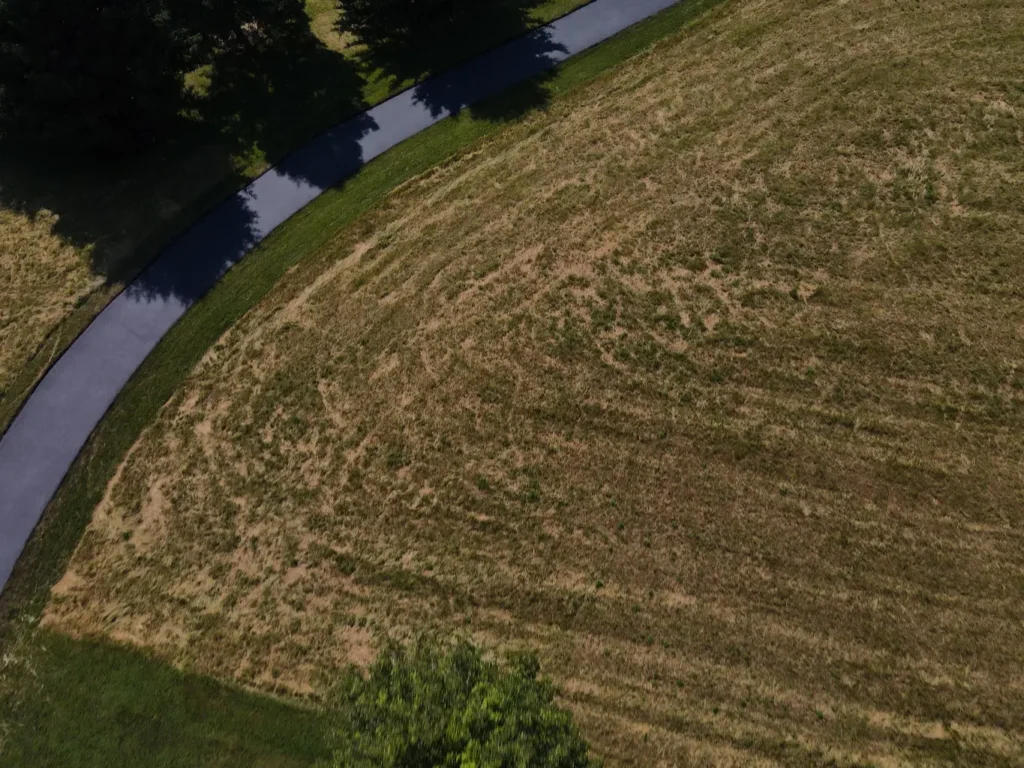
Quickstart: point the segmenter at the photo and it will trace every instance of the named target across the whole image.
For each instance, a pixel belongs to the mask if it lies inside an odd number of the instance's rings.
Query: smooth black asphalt
[[[681,0],[595,0],[577,11],[402,93],[321,135],[199,220],[101,312],[47,373],[0,441],[0,590],[6,584],[17,558],[79,451],[127,381],[173,324],[234,265],[274,229],[330,187],[344,180],[366,163],[397,144],[464,108],[544,71]]]

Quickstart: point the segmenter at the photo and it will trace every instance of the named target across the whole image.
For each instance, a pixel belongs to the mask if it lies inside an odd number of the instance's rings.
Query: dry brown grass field
[[[299,267],[212,350],[122,464],[48,607],[43,623],[73,634],[100,634],[145,647],[179,664],[259,688],[319,696],[341,664],[367,661],[377,638],[434,626],[500,647],[535,646],[597,751],[613,765],[1020,765],[1024,752],[1024,14],[1015,0],[886,1],[733,0],[706,20],[395,192],[382,207]]]
[[[50,212],[32,217],[0,208],[0,353],[0,391],[36,351],[49,331],[73,310],[81,297],[97,287],[103,280],[90,273],[87,258],[51,232],[55,218]]]

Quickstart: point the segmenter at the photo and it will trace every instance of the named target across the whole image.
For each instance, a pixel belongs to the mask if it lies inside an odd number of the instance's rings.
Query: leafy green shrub
[[[505,665],[483,660],[480,651],[465,641],[449,647],[424,638],[409,646],[388,645],[364,677],[353,669],[340,684],[333,736],[336,740],[332,768],[527,768],[583,768],[590,765],[587,747],[569,713],[554,704],[554,689],[549,679],[538,677],[539,665],[533,654],[513,655]]]

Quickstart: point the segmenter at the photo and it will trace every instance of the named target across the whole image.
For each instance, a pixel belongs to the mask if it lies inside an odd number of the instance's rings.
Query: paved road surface
[[[350,176],[363,165],[395,145],[465,107],[549,68],[680,0],[597,0],[561,19],[396,96],[318,137],[203,217],[105,308],[48,372],[0,442],[0,590],[5,584],[28,538],[82,446],[127,381],[173,324],[232,266],[279,225],[330,187]]]

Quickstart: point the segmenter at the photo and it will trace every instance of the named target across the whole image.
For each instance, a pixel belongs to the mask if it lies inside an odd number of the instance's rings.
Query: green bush
[[[388,645],[364,677],[352,669],[339,687],[332,738],[336,740],[332,768],[495,768],[499,767],[572,768],[591,766],[587,747],[569,713],[554,704],[554,688],[549,680],[538,676],[539,664],[532,654],[513,655],[506,665],[484,660],[479,650],[464,641],[448,647],[423,638],[410,646]]]

